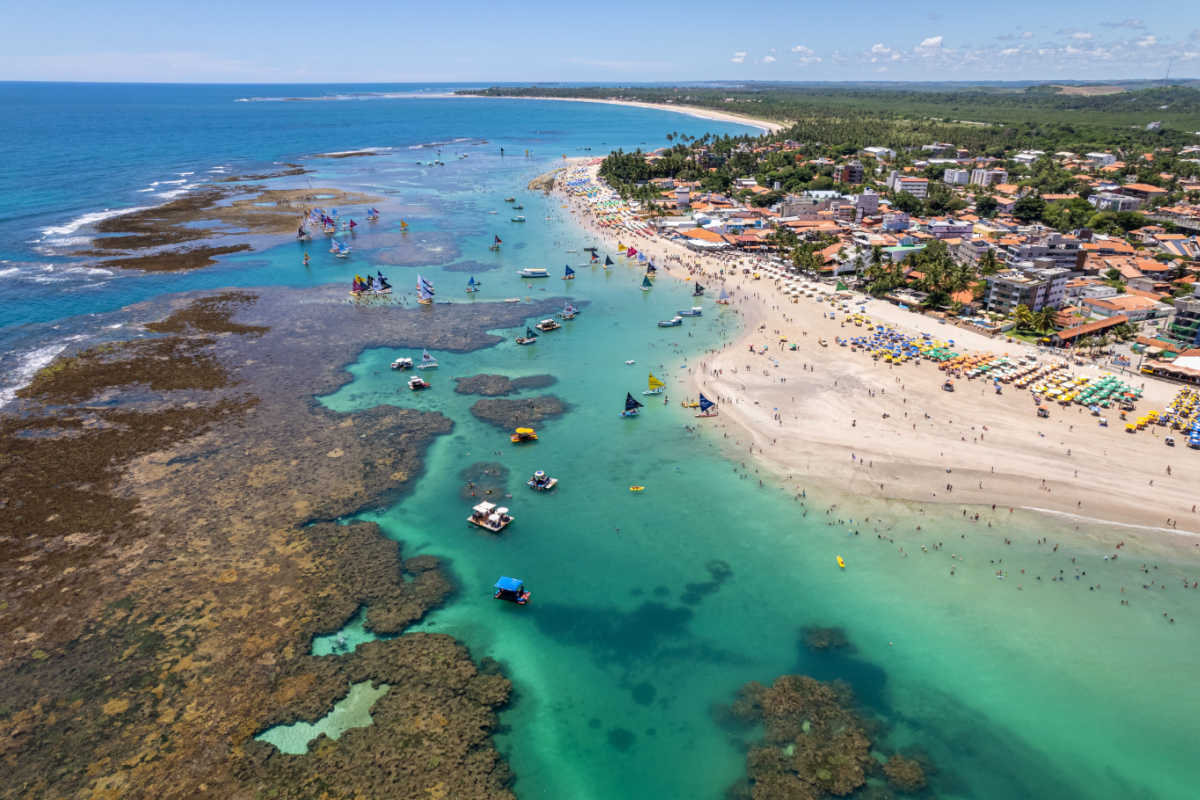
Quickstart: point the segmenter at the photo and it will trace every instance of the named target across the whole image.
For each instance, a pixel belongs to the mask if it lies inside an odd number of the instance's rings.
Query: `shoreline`
[[[648,103],[649,102],[593,98],[560,97],[467,95],[453,95],[453,97],[466,97],[483,99],[542,100],[550,101],[591,103],[615,105],[654,110],[661,110],[684,114],[702,119],[748,125],[759,129],[765,134],[779,132],[788,126],[784,123],[755,118],[731,112],[725,112],[698,106]]]
[[[797,493],[810,488],[867,501],[912,502],[970,509],[1011,509],[1145,531],[1177,552],[1195,553],[1200,520],[1192,510],[1200,480],[1200,466],[1189,452],[1165,448],[1155,430],[1128,437],[1114,417],[1112,428],[1102,428],[1080,409],[1054,407],[1049,421],[1035,421],[1027,396],[1010,386],[1002,397],[990,394],[984,382],[962,379],[958,393],[941,392],[942,373],[932,364],[887,366],[833,344],[834,337],[857,335],[842,313],[827,319],[828,303],[803,297],[796,303],[785,301],[771,280],[740,274],[750,260],[739,254],[702,254],[649,234],[601,229],[589,216],[587,204],[556,188],[580,225],[615,251],[620,238],[653,258],[661,274],[704,281],[710,295],[726,288],[743,329],[721,349],[701,354],[689,388],[713,398],[730,424],[725,436]],[[1022,343],[996,340],[854,293],[850,307],[866,306],[870,318],[901,330],[955,339],[959,351],[1036,352]],[[1161,407],[1177,387],[1148,379],[1140,408]],[[596,182],[599,159],[593,159],[586,172]],[[799,349],[792,351],[779,346],[781,335]]]

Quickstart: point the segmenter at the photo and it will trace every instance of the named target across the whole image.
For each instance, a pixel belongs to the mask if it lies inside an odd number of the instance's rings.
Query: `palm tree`
[[[1029,307],[1024,304],[1020,304],[1013,311],[1012,316],[1017,328],[1021,330],[1030,330],[1033,326],[1033,313]]]
[[[1033,328],[1041,333],[1048,333],[1054,330],[1057,313],[1055,309],[1051,307],[1045,307],[1031,315],[1031,321]]]

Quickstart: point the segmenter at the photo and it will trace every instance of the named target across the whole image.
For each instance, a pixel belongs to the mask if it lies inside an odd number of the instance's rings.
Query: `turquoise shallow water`
[[[934,786],[942,797],[1191,797],[1200,772],[1192,753],[1197,734],[1198,593],[1182,589],[1184,577],[1200,578],[1195,565],[1151,564],[1132,547],[1105,561],[1128,531],[1090,527],[1082,539],[1064,521],[1002,513],[992,529],[949,512],[812,495],[806,504],[755,471],[717,421],[698,421],[676,404],[694,355],[736,331],[737,321],[704,300],[705,316],[668,331],[653,323],[692,303],[688,285],[662,277],[651,293],[638,292],[639,269],[579,267],[575,282],[559,281],[563,263],[581,264],[586,241],[555,204],[523,190],[528,179],[588,145],[655,143],[668,131],[738,130],[677,115],[562,103],[391,101],[338,104],[337,124],[312,125],[329,103],[231,104],[254,90],[210,87],[188,101],[156,94],[112,111],[130,118],[102,159],[45,160],[58,168],[37,172],[20,130],[4,138],[11,161],[41,180],[0,183],[6,265],[0,265],[5,357],[59,345],[66,336],[93,336],[104,312],[167,292],[223,286],[348,284],[353,273],[381,267],[406,292],[419,272],[436,282],[440,299],[469,302],[567,292],[586,306],[578,318],[526,349],[507,341],[471,354],[440,353],[431,391],[413,395],[386,365],[399,351],[369,350],[347,367],[355,380],[321,402],[343,411],[385,403],[439,410],[455,420],[455,431],[434,443],[414,493],[385,511],[367,514],[412,554],[427,552],[446,558],[461,591],[419,626],[463,639],[477,656],[500,659],[517,688],[500,740],[524,798],[718,797],[743,771],[741,743],[711,713],[742,684],[794,671],[850,680],[864,703],[892,725],[881,750],[910,745],[926,749],[940,767]],[[314,244],[310,268],[299,265],[303,246],[290,242],[184,276],[76,275],[77,282],[55,280],[70,262],[20,238],[32,228],[62,226],[90,210],[135,203],[137,190],[164,169],[224,163],[239,153],[255,164],[362,146],[396,146],[388,156],[311,162],[313,182],[380,193],[385,218],[355,235],[355,257],[342,263]],[[520,448],[467,412],[476,398],[453,394],[453,375],[555,375],[570,413],[539,426],[540,442]],[[473,462],[505,462],[516,523],[500,538],[467,527],[457,471]],[[798,647],[799,630],[806,625],[842,625],[858,651],[819,657]],[[164,126],[173,115],[196,130],[177,152],[154,147],[139,161],[137,126]],[[625,392],[642,390],[649,369],[668,382],[668,405],[651,402],[634,421],[617,417]],[[491,587],[501,573],[525,579],[534,602],[523,609],[491,600]],[[418,165],[433,153],[408,147],[459,138],[446,152],[470,155],[438,169]],[[61,111],[85,131],[103,111],[60,96]],[[562,479],[555,494],[534,494],[523,482],[538,467]],[[44,108],[0,125],[68,124]],[[529,285],[514,274],[522,266],[547,266],[556,277]],[[522,197],[527,224],[508,223],[507,195]],[[536,151],[532,159],[498,157],[497,142]],[[370,637],[358,617],[345,630],[351,646]],[[471,273],[485,285],[473,299],[461,291]],[[499,255],[485,249],[496,232],[506,241]],[[312,651],[329,653],[333,642],[322,636]],[[86,170],[91,181],[72,181],[72,170]]]
[[[744,469],[723,428],[691,433],[698,421],[678,405],[692,356],[737,329],[732,314],[704,300],[705,315],[678,329],[658,330],[653,322],[692,304],[689,284],[662,277],[651,293],[638,292],[640,269],[619,265],[609,272],[585,267],[569,289],[589,304],[579,318],[526,349],[509,342],[472,354],[440,353],[432,390],[413,396],[386,366],[401,351],[370,350],[349,368],[356,380],[322,402],[343,410],[386,403],[440,410],[456,421],[455,431],[434,446],[415,494],[388,511],[367,515],[407,549],[447,557],[463,590],[420,628],[449,633],[505,664],[518,689],[501,745],[514,763],[521,797],[718,797],[744,770],[738,741],[715,722],[711,711],[746,681],[795,671],[850,680],[866,704],[894,726],[880,750],[913,745],[929,752],[942,769],[934,782],[941,796],[1186,797],[1197,772],[1190,755],[1197,693],[1190,678],[1198,648],[1191,619],[1200,598],[1180,586],[1192,569],[1163,566],[1142,574],[1136,552],[1106,562],[1122,532],[1094,530],[1088,544],[1052,548],[1037,541],[1066,542],[1069,524],[998,514],[995,529],[954,519],[954,512],[860,505],[851,497],[808,502]],[[453,394],[452,375],[553,373],[561,382],[549,390],[572,404],[567,416],[539,426],[540,441],[516,449],[503,433],[472,418],[467,409],[477,398]],[[502,537],[483,536],[465,525],[458,470],[480,460],[500,460],[511,468],[508,503],[518,519]],[[817,656],[800,649],[797,632],[805,625],[842,625],[858,649],[854,655]],[[648,368],[668,382],[669,405],[651,401],[637,420],[618,418],[624,392],[644,389]],[[565,221],[544,223],[537,263],[555,264],[566,249],[587,244]],[[521,577],[534,594],[525,609],[491,600],[490,586],[501,573]],[[538,467],[562,480],[553,494],[534,494],[523,482]],[[515,294],[524,287],[506,270],[489,277],[488,296]],[[841,572],[833,562],[840,553],[850,566]],[[1169,588],[1140,589],[1152,579]],[[878,539],[876,525],[895,542]]]

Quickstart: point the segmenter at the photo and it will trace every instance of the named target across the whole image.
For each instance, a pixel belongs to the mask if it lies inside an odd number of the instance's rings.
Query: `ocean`
[[[930,782],[938,797],[1187,798],[1200,775],[1192,750],[1197,734],[1200,593],[1183,588],[1200,567],[1125,548],[1112,560],[1128,530],[987,508],[978,523],[952,509],[863,500],[851,492],[798,494],[757,469],[736,429],[681,408],[690,369],[741,329],[736,313],[703,299],[704,315],[667,330],[654,323],[694,304],[690,283],[662,276],[650,292],[639,291],[642,270],[620,258],[610,271],[589,265],[582,248],[593,244],[553,198],[526,190],[527,181],[569,157],[663,145],[667,132],[744,134],[748,128],[661,111],[558,102],[437,98],[445,86],[117,86],[0,84],[0,147],[7,167],[0,178],[0,365],[8,391],[64,347],[121,334],[119,308],[172,292],[229,286],[319,286],[379,268],[409,296],[418,273],[435,283],[439,300],[475,302],[568,293],[583,311],[529,348],[511,342],[467,354],[434,352],[442,366],[426,373],[432,390],[410,394],[387,363],[419,352],[372,348],[347,367],[353,381],[320,402],[337,411],[390,404],[440,410],[456,422],[454,432],[435,442],[414,491],[389,509],[362,514],[414,553],[444,557],[459,587],[455,597],[416,626],[463,640],[477,659],[496,658],[516,687],[499,739],[522,798],[719,798],[745,772],[744,746],[761,734],[729,727],[720,713],[743,684],[797,672],[849,682],[866,713],[881,721],[875,751],[922,750],[938,768]],[[296,162],[314,172],[271,182],[278,186],[332,186],[380,195],[381,222],[359,229],[350,260],[338,261],[320,244],[286,241],[189,273],[147,275],[86,267],[65,254],[81,247],[98,215],[162,202],[210,177],[249,173]],[[453,377],[480,373],[555,376],[557,384],[518,395],[556,394],[569,404],[567,414],[538,426],[539,442],[519,447],[469,412],[477,397],[453,393]],[[462,470],[480,462],[501,462],[510,470],[501,498],[517,519],[501,537],[484,535],[465,525]],[[618,417],[626,392],[640,396],[650,372],[667,382],[666,398],[650,397],[636,419]],[[490,588],[500,575],[520,577],[533,594],[525,608],[495,601]],[[802,646],[802,629],[841,627],[851,647],[817,652]],[[534,493],[523,483],[536,468],[561,479],[555,493]],[[315,160],[312,155],[377,147],[374,157]],[[523,266],[547,267],[553,277],[532,283],[515,275]],[[351,645],[371,636],[357,618],[343,632]],[[510,222],[509,195],[521,201],[526,223]],[[475,296],[463,291],[469,276],[483,284]],[[572,283],[559,280],[568,264],[578,272]]]

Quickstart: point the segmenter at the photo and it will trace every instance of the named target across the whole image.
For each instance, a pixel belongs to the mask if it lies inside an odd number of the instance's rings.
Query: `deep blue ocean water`
[[[849,680],[865,704],[888,723],[879,751],[911,746],[929,752],[940,768],[934,780],[937,797],[1187,798],[1200,778],[1193,752],[1197,734],[1195,595],[1174,588],[1192,566],[1164,564],[1158,574],[1173,587],[1129,608],[1074,581],[1016,588],[993,577],[992,558],[1040,571],[1081,568],[1104,575],[1105,584],[1140,584],[1139,564],[1102,560],[1124,531],[1098,528],[1082,538],[1066,524],[1020,514],[1003,529],[1011,545],[963,529],[955,514],[813,494],[806,505],[747,465],[735,430],[713,420],[705,433],[677,402],[698,353],[727,341],[740,328],[737,316],[704,301],[705,316],[664,332],[652,323],[692,304],[688,284],[663,276],[649,293],[639,292],[640,270],[620,262],[608,272],[581,264],[588,239],[553,200],[524,189],[529,179],[572,156],[663,144],[668,131],[742,133],[748,129],[667,112],[558,102],[420,97],[447,87],[385,86],[111,86],[0,84],[0,369],[9,388],[68,344],[124,334],[110,314],[127,304],[182,290],[234,286],[347,284],[354,273],[382,268],[408,294],[418,272],[436,283],[440,298],[469,303],[565,290],[557,277],[532,287],[514,274],[523,266],[579,270],[568,291],[587,304],[580,317],[528,349],[506,342],[472,354],[442,353],[428,393],[404,393],[386,363],[401,353],[371,349],[347,366],[355,380],[321,402],[341,411],[388,403],[442,411],[455,421],[455,431],[434,443],[415,491],[388,510],[367,515],[412,553],[444,556],[461,589],[418,627],[464,640],[476,656],[501,660],[517,689],[498,743],[517,773],[516,791],[524,798],[718,798],[742,772],[746,733],[723,729],[713,711],[745,683],[793,671]],[[332,186],[379,195],[382,221],[358,229],[349,261],[332,258],[323,243],[282,242],[196,272],[162,275],[95,271],[63,255],[87,242],[88,220],[107,210],[152,205],[209,177],[265,171],[281,162],[301,162],[312,174],[272,182],[277,186]],[[474,398],[453,394],[450,377],[477,373],[553,374],[570,413],[543,426],[538,444],[518,449],[467,411]],[[478,460],[504,461],[517,522],[503,538],[480,535],[464,525],[458,470]],[[805,625],[842,625],[857,650],[820,656],[798,646],[798,630]],[[668,382],[669,404],[651,403],[636,421],[616,417],[625,392],[643,389],[649,369]],[[489,587],[500,574],[519,575],[534,592],[534,603],[521,609],[492,601]],[[562,479],[556,494],[535,496],[522,482],[537,467]],[[376,157],[325,160],[312,154],[387,147]],[[897,553],[942,539],[955,546],[910,559]],[[528,222],[512,223],[504,196],[519,196]],[[358,616],[344,630],[351,643],[370,637]],[[1043,536],[1071,543],[1052,557],[1036,541]],[[471,274],[484,284],[472,300],[461,289]],[[505,239],[500,254],[486,249],[495,234]],[[427,166],[440,148],[446,167]],[[1183,624],[1164,625],[1163,610]],[[896,543],[874,536],[876,524]]]

